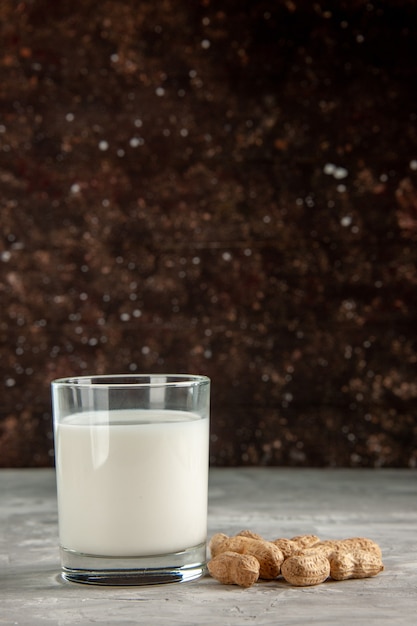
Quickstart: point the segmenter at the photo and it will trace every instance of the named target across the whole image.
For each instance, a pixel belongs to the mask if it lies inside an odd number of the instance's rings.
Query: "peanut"
[[[272,541],[283,553],[285,559],[297,553],[301,550],[305,549],[315,544],[321,540],[315,535],[301,535],[291,538],[293,539],[281,538]]]
[[[320,554],[324,557],[329,558],[339,550],[342,548],[339,541],[328,540],[326,541],[318,542],[318,543],[310,547],[299,550],[297,554],[307,555]]]
[[[329,558],[333,555],[339,552],[345,552],[358,549],[370,552],[381,558],[382,554],[379,545],[370,539],[362,537],[355,537],[341,540],[331,540],[319,541],[308,548],[302,549],[300,553],[305,554],[309,554],[315,551],[325,555]]]
[[[299,551],[299,545],[295,542],[290,539],[286,538],[282,538],[273,540],[273,544],[277,546],[281,551],[284,557],[284,560],[288,558],[293,555]]]
[[[229,550],[218,555],[209,561],[207,566],[211,576],[223,584],[235,584],[247,588],[254,584],[259,578],[260,565],[258,560],[253,555],[240,554]]]
[[[209,543],[210,552],[212,557],[216,556],[222,552],[226,551],[227,549],[225,545],[229,538],[227,534],[221,533],[217,533],[213,535]]]
[[[372,553],[379,557],[383,556],[382,555],[381,548],[377,543],[370,539],[363,537],[355,537],[346,539],[340,541],[341,547],[351,549],[359,549],[367,551]]]
[[[248,537],[253,539],[257,539],[263,541],[265,541],[263,537],[260,535],[259,534],[247,529],[241,531],[235,536],[241,536]]]
[[[330,564],[328,559],[322,555],[317,553],[306,555],[294,555],[285,560],[281,568],[281,572],[285,580],[291,584],[297,586],[310,586],[319,584],[325,581],[330,576]]]
[[[308,548],[313,546],[320,541],[319,537],[313,534],[308,534],[310,535],[300,535],[292,537],[291,541],[295,542],[296,543],[301,547],[299,548]]]
[[[212,557],[214,557],[223,552],[228,551],[236,552],[242,554],[249,554],[255,557],[259,561],[260,567],[259,577],[263,579],[273,579],[279,576],[284,557],[280,549],[271,542],[250,537],[238,535],[233,537],[229,537],[220,532],[212,537],[209,545]]]
[[[384,567],[380,556],[371,551],[362,549],[357,549],[350,552],[344,551],[335,554],[330,560],[330,575],[335,580],[343,580],[355,578],[363,578],[375,576],[382,571]]]

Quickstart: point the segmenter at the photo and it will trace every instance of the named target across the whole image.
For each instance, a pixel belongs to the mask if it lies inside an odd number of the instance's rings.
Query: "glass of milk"
[[[61,561],[63,577],[68,581],[107,585],[133,585],[188,581],[198,578],[205,572],[206,555],[209,428],[210,381],[207,377],[192,375],[134,375],[87,376],[61,379],[52,382],[52,392]]]

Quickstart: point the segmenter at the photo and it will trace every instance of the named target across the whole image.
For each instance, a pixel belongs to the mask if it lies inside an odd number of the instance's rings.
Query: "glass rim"
[[[102,387],[115,388],[131,388],[172,387],[186,387],[199,384],[206,384],[210,383],[210,378],[204,375],[180,374],[135,374],[132,373],[128,374],[106,374],[74,376],[55,379],[51,381],[51,386],[71,387],[104,388]]]

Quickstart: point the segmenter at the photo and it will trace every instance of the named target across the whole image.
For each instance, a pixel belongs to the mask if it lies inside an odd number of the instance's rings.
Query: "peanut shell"
[[[349,552],[340,551],[330,558],[330,575],[335,580],[344,580],[356,578],[365,578],[375,576],[383,570],[384,566],[380,556],[370,551],[360,549]]]
[[[328,559],[322,555],[317,553],[306,555],[294,555],[285,560],[281,567],[281,572],[285,580],[291,584],[297,586],[310,586],[319,584],[325,581],[330,576],[330,564]]]
[[[241,530],[236,536],[242,536],[250,538],[255,539],[262,541],[265,541],[265,539],[260,535],[248,529],[243,529],[245,530]]]
[[[260,567],[259,562],[254,556],[249,555],[245,555],[230,551],[227,551],[219,554],[207,563],[208,570],[211,576],[223,584],[235,584],[245,588],[252,586],[258,580]]]

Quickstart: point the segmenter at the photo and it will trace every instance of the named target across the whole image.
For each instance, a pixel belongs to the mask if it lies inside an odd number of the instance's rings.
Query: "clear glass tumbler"
[[[59,379],[52,382],[52,391],[61,561],[63,577],[68,581],[107,585],[136,585],[188,581],[198,578],[205,572],[206,560],[210,380],[203,375],[140,375],[89,376]]]

